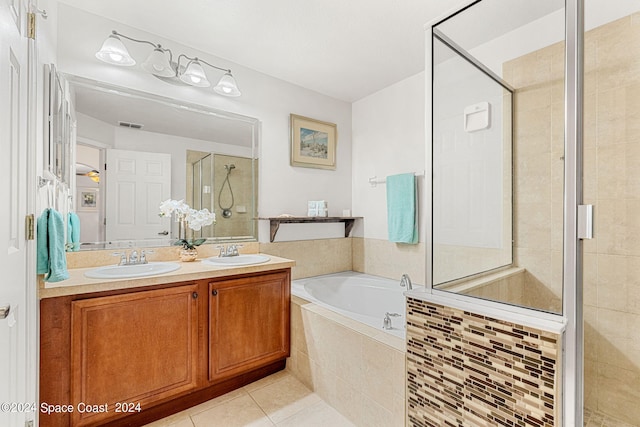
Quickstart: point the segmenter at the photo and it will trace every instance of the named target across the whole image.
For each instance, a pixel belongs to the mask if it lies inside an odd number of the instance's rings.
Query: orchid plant
[[[169,199],[162,202],[159,207],[159,217],[169,217],[175,213],[175,220],[184,224],[189,228],[195,231],[199,231],[203,226],[207,226],[215,223],[215,213],[210,212],[208,209],[196,210],[192,208],[182,200],[177,200]],[[185,238],[180,238],[173,245],[180,245],[187,249],[193,249],[206,241],[206,238],[192,239],[187,239],[185,235]]]

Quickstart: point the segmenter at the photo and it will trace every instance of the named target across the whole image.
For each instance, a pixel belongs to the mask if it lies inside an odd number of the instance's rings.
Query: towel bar
[[[368,179],[369,184],[373,187],[376,187],[378,183],[379,184],[385,184],[386,182],[386,178],[378,178],[377,176],[373,176]],[[424,170],[419,172],[415,172],[414,175],[417,177],[425,176],[425,172]]]

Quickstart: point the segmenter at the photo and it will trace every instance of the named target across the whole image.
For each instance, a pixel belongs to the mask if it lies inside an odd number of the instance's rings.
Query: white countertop
[[[180,268],[174,271],[159,275],[134,278],[112,279],[94,279],[86,277],[84,273],[97,267],[69,269],[70,278],[64,281],[52,283],[46,282],[40,284],[38,295],[40,299],[80,294],[135,288],[172,283],[230,276],[289,268],[295,266],[295,261],[270,255],[264,254],[271,259],[267,262],[259,264],[240,266],[215,266],[201,262],[199,259],[192,262],[179,262]]]

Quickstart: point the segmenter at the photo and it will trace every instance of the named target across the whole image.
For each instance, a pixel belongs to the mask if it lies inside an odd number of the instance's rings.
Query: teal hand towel
[[[417,190],[415,176],[413,173],[403,174],[388,176],[386,180],[387,194],[387,207],[388,235],[391,242],[414,244],[418,243]]]
[[[49,255],[47,233],[50,209],[45,209],[38,219],[37,222],[37,274],[47,274],[49,271]]]
[[[49,272],[45,277],[45,281],[52,282],[57,282],[68,279],[69,275],[67,270],[64,231],[64,220],[62,214],[52,208],[49,214],[47,232],[48,230],[49,266]]]
[[[68,215],[67,238],[67,244],[66,249],[69,251],[79,251],[80,243],[80,220],[77,214],[71,211]]]

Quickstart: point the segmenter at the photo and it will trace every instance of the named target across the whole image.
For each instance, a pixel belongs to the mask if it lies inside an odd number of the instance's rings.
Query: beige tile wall
[[[489,248],[465,246],[459,246],[439,244],[434,244],[434,264],[437,264],[437,268],[434,268],[434,273],[433,281],[436,286],[458,279],[478,274],[478,272],[487,271],[512,264],[512,256],[510,252],[497,248]],[[509,242],[504,245],[512,246],[509,238]]]
[[[251,207],[256,203],[252,200],[253,179],[252,170],[252,159],[234,156],[215,154],[214,159],[214,186],[211,194],[215,204],[216,223],[214,227],[214,236],[249,236],[253,234],[256,226]],[[234,204],[232,208],[232,216],[224,219],[218,202],[220,189],[224,182],[227,173],[224,165],[228,164],[233,164],[237,167],[231,171],[229,178],[234,197]],[[222,193],[222,205],[227,208],[231,203],[229,187],[225,184]],[[238,206],[246,206],[246,213],[237,212]]]
[[[119,257],[114,257],[112,253],[124,251],[122,249],[114,249],[110,250],[103,250],[70,252],[66,252],[67,264],[68,269],[96,267],[117,264],[119,261]],[[168,246],[164,247],[155,247],[147,248],[154,252],[147,254],[147,261],[179,261],[180,246]],[[200,259],[219,255],[219,251],[214,247],[217,245],[208,244],[197,247],[198,255]],[[244,254],[259,253],[259,244],[256,242],[245,242],[239,252]],[[127,248],[125,252],[129,252],[134,248]]]
[[[585,202],[595,204],[595,238],[585,243],[584,265],[585,359],[585,398],[587,407],[621,419],[633,425],[640,425],[640,316],[640,187],[640,12],[588,32],[585,43],[585,178]]]
[[[356,425],[371,427],[392,427],[404,425],[405,411],[405,361],[404,340],[347,318],[293,296],[291,308],[291,356],[287,361],[287,369],[307,386]]]
[[[640,425],[640,330],[640,175],[640,13],[636,13],[585,33],[584,202],[595,205],[595,239],[584,242],[585,398],[587,408],[620,418],[633,425]],[[505,66],[508,82],[516,81],[520,87],[517,119],[516,172],[516,253],[518,265],[525,267],[528,273],[527,284],[536,287],[536,305],[550,299],[560,308],[559,300],[562,269],[561,241],[562,141],[561,89],[557,80],[562,64],[559,46],[553,46],[530,55],[542,60],[534,70],[530,57],[521,58]],[[528,170],[544,171],[536,181]],[[526,108],[530,108],[536,114],[526,116]],[[518,212],[526,212],[532,216],[525,219]]]
[[[558,43],[503,64],[504,79],[514,86],[514,146],[513,150],[514,188],[514,264],[526,269],[525,279],[525,305],[553,312],[561,312],[562,284],[562,252],[564,147],[564,104],[563,85],[564,43]]]
[[[516,305],[527,305],[526,294],[524,284],[525,283],[526,271],[520,268],[517,273],[503,277],[499,277],[493,280],[490,280],[480,285],[473,287],[467,291],[463,292],[465,294],[495,301],[499,301]]]
[[[366,238],[352,238],[353,244],[353,270],[356,271],[388,278],[399,280],[402,274],[408,273],[414,283],[424,285],[425,283],[425,244],[421,242],[415,245],[401,244],[390,242],[385,240]]]
[[[352,270],[352,238],[337,238],[335,239],[326,239],[280,242],[266,243],[260,243],[260,252],[294,260],[296,261],[296,265],[292,270],[292,280],[308,277]]]

